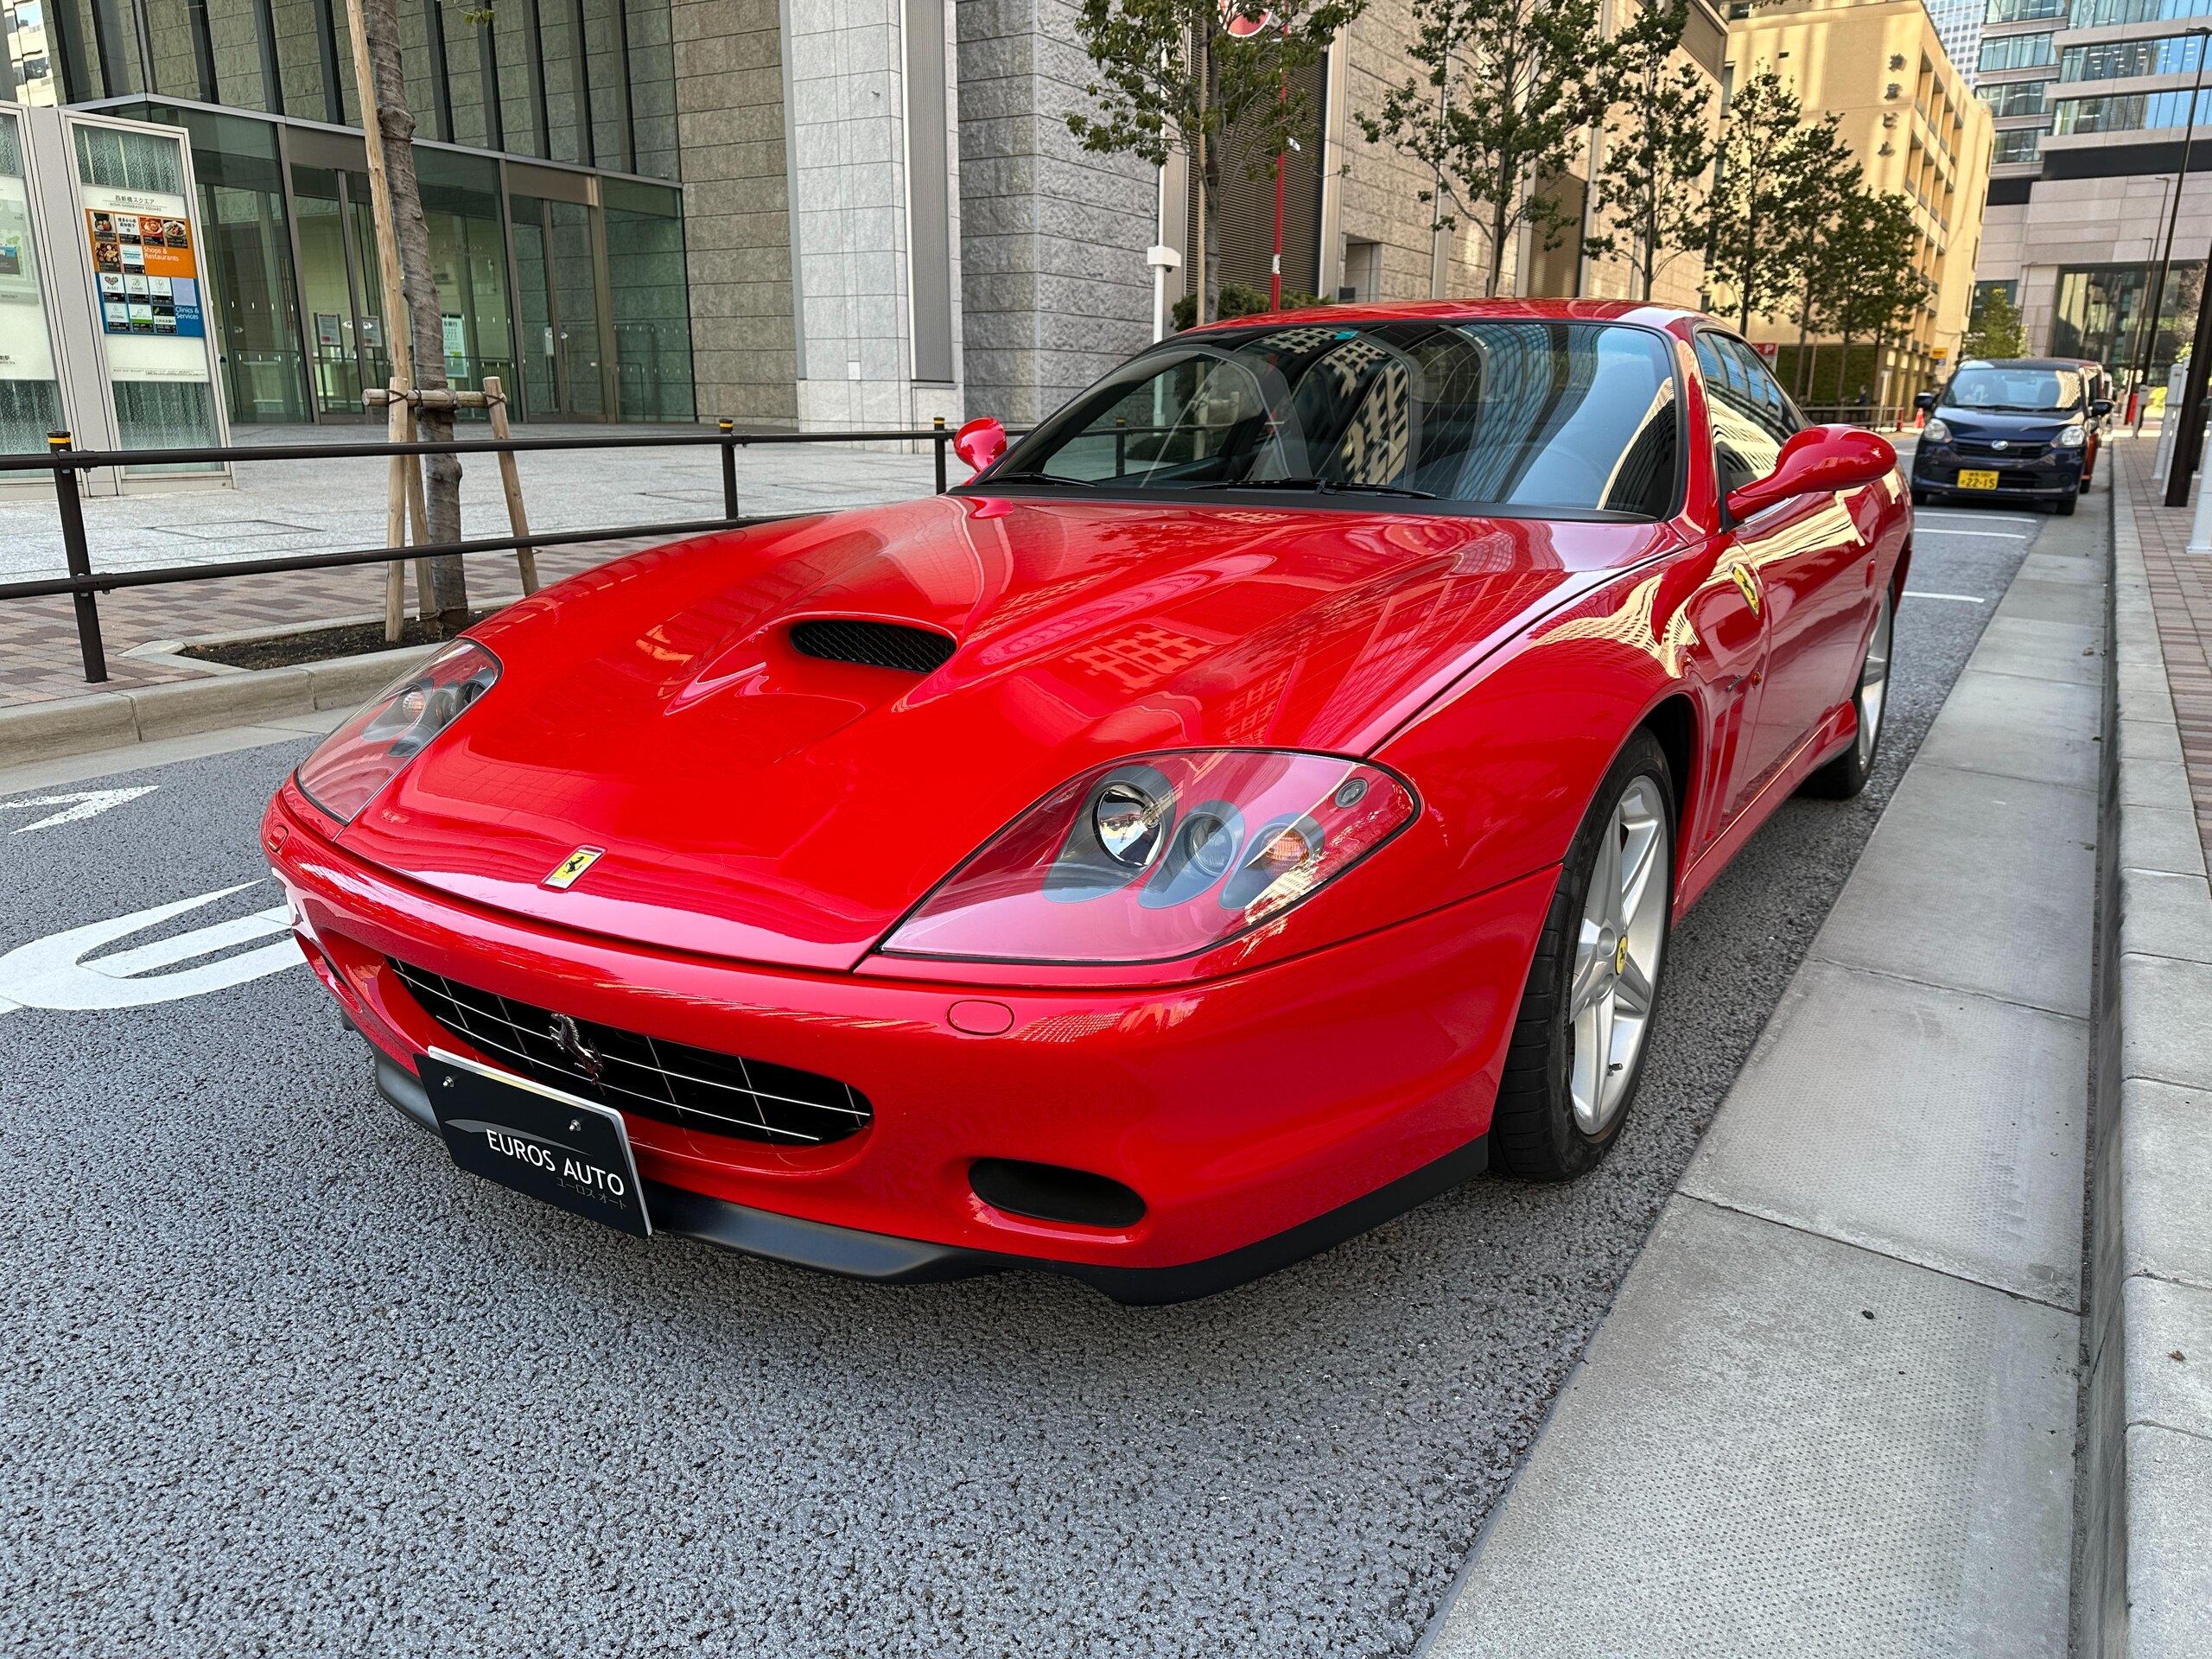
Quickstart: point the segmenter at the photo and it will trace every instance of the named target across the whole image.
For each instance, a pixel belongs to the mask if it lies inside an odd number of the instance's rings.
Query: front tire
[[[2056,516],[2073,516],[2077,509],[2078,493],[2069,493],[2056,500],[2053,505],[2053,510]]]
[[[1491,1165],[1502,1173],[1536,1182],[1568,1180],[1593,1166],[1611,1146],[1637,1091],[1669,932],[1674,877],[1675,787],[1664,752],[1649,730],[1638,730],[1616,757],[1569,849],[1529,972],[1503,1070],[1490,1136]]]
[[[1858,725],[1852,747],[1809,776],[1800,791],[1808,796],[1838,800],[1853,798],[1866,786],[1877,755],[1885,714],[1894,632],[1893,598],[1886,589],[1881,598],[1853,699]]]

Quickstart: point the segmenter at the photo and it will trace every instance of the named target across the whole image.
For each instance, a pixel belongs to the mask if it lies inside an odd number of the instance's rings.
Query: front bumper
[[[626,1117],[656,1225],[778,1259],[887,1281],[941,1278],[1020,1263],[1072,1274],[1126,1300],[1169,1300],[1225,1287],[1348,1236],[1479,1170],[1499,1069],[1555,872],[1542,871],[1471,899],[1327,949],[1201,984],[1128,989],[935,985],[684,957],[543,926],[462,903],[353,860],[280,797],[270,806],[264,836],[313,966],[376,1049],[384,1092],[411,1112],[415,1057],[436,1045],[499,1065],[431,1020],[389,965],[394,957],[537,1007],[679,1043],[823,1073],[849,1084],[874,1103],[873,1122],[849,1139],[819,1147],[774,1146]],[[1138,1192],[1145,1214],[1126,1228],[1090,1227],[1002,1213],[976,1195],[969,1172],[982,1159],[1021,1160],[1101,1174]],[[950,1007],[982,995],[1011,1011],[1003,1033],[976,1036],[951,1026]]]
[[[2082,451],[2049,450],[2024,458],[1961,454],[1947,447],[1932,450],[1923,443],[1916,452],[1910,480],[1914,488],[1930,493],[1955,495],[1962,499],[2056,500],[2079,493],[2083,474]],[[1994,488],[1961,487],[1957,480],[1961,471],[1995,472],[1999,481]]]

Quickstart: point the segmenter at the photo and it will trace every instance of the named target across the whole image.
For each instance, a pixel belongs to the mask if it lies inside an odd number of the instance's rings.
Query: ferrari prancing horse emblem
[[[588,846],[580,846],[572,852],[544,878],[542,886],[555,890],[567,890],[603,855],[604,849]]]
[[[1753,614],[1757,616],[1761,607],[1760,600],[1755,579],[1746,567],[1739,563],[1730,566],[1730,575]]]

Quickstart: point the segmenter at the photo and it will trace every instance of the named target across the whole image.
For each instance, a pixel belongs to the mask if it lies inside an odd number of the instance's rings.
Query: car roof
[[[1513,321],[1577,321],[1630,322],[1685,335],[1692,326],[1716,321],[1688,308],[1629,301],[1540,299],[1446,300],[1384,303],[1344,302],[1217,321],[1180,334],[1319,322],[1363,322],[1407,320],[1494,319]]]

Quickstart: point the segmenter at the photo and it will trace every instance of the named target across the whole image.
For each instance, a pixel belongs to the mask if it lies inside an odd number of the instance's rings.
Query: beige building
[[[1922,239],[1916,262],[1933,289],[1907,333],[1879,358],[1856,356],[1848,373],[1880,404],[1897,404],[1934,382],[1955,356],[1971,308],[1993,141],[1992,114],[1948,56],[1922,0],[1789,0],[1754,7],[1736,0],[1728,26],[1727,70],[1732,86],[1770,67],[1796,95],[1809,116],[1837,115],[1842,137],[1874,192],[1903,194],[1913,203]],[[1795,349],[1798,332],[1794,320],[1755,316],[1751,332],[1755,341]]]

